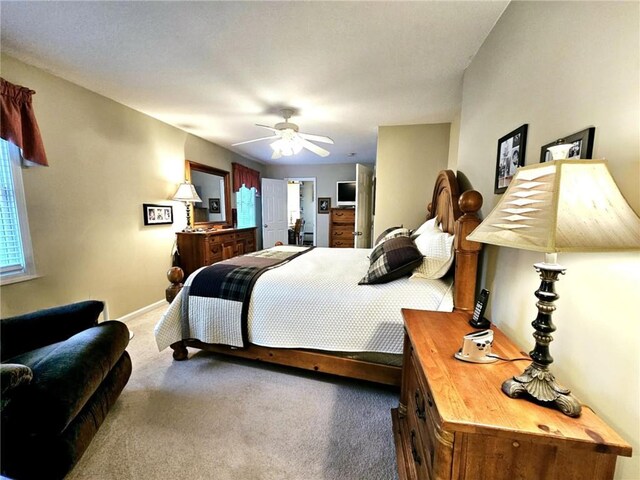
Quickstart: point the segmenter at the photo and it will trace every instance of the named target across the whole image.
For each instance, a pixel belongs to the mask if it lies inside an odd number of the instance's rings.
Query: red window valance
[[[233,183],[234,191],[239,191],[243,184],[249,189],[255,187],[257,192],[260,193],[260,172],[252,169],[236,162],[232,163]]]
[[[0,137],[16,145],[22,149],[23,159],[47,167],[48,163],[40,133],[32,106],[32,96],[36,92],[25,87],[19,86],[0,78]]]

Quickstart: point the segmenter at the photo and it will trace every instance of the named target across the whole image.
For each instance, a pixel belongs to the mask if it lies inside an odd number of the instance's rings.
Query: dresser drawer
[[[336,239],[353,239],[353,227],[349,225],[337,225],[332,229],[331,236]]]
[[[231,235],[227,234],[225,235],[209,235],[207,238],[207,242],[210,244],[215,244],[220,245],[229,240],[231,236]]]
[[[331,209],[331,222],[336,223],[355,223],[355,209]]]
[[[407,407],[408,410],[406,420],[408,440],[408,449],[407,456],[408,461],[412,462],[416,473],[416,478],[419,480],[432,478],[433,450],[429,449],[423,437],[424,428],[419,425],[423,420],[418,416],[415,401],[410,398]]]
[[[331,243],[330,247],[339,248],[352,248],[354,247],[354,243],[353,239],[349,240],[341,239],[333,239]]]
[[[424,446],[425,460],[429,472],[433,473],[437,445],[436,432],[439,428],[439,415],[431,394],[427,387],[421,380],[419,372],[412,356],[411,363],[412,373],[409,380],[409,396],[408,415],[414,417],[417,430]]]
[[[210,238],[206,245],[207,245],[205,253],[205,264],[208,265],[215,263],[223,259],[222,252],[222,242],[212,242],[213,238]]]

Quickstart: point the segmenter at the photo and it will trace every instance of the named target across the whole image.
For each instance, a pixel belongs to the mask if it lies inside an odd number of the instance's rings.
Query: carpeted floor
[[[170,350],[158,352],[153,335],[153,326],[166,307],[160,307],[129,322],[128,326],[135,334],[128,348],[133,362],[132,377],[80,462],[68,476],[68,480],[89,479],[93,480],[162,479],[178,478],[224,480],[316,479],[365,480],[397,479],[390,411],[397,404],[398,391],[360,382],[275,366],[271,366],[190,350],[191,359],[184,362],[173,362]]]

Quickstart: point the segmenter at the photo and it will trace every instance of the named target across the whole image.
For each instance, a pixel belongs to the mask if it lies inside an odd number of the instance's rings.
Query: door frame
[[[314,221],[313,242],[313,246],[317,246],[317,233],[318,229],[317,222],[317,184],[316,177],[284,177],[285,182],[293,181],[306,182],[313,182],[313,217]]]

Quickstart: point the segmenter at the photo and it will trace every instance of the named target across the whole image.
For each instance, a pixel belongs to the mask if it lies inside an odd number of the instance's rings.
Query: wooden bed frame
[[[454,172],[450,170],[443,170],[438,175],[431,202],[428,207],[427,219],[437,217],[444,231],[455,235],[454,305],[456,310],[472,312],[474,305],[478,257],[481,247],[480,243],[467,240],[466,236],[480,223],[477,213],[482,205],[482,195],[472,189],[460,195],[458,182]],[[187,346],[211,352],[331,374],[389,385],[400,386],[401,374],[401,367],[393,366],[341,357],[317,351],[263,347],[252,344],[245,348],[237,348],[224,345],[205,343],[195,339],[186,339],[171,345],[174,360],[186,360],[188,356]]]

